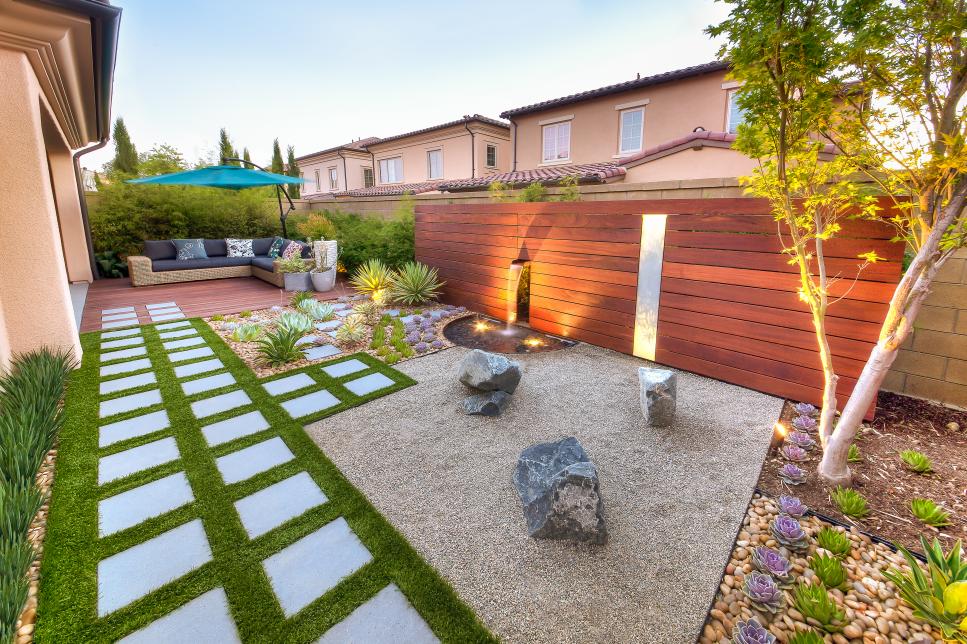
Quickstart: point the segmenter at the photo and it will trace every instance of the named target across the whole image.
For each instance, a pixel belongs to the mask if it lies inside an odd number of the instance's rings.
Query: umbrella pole
[[[277,198],[279,207],[281,228],[283,238],[287,238],[287,232],[286,221],[288,213],[295,210],[294,203],[286,191],[282,190],[280,186],[276,184]],[[223,166],[230,162],[237,162],[247,164],[265,172],[269,172],[265,168],[247,160],[236,158],[226,157],[222,157],[221,161]],[[289,205],[288,211],[284,211],[282,203],[282,195],[284,193]]]

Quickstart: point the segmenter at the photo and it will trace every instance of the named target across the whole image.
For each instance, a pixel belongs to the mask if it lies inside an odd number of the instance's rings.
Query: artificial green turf
[[[225,589],[237,629],[244,642],[311,642],[388,584],[395,583],[443,642],[485,642],[496,641],[450,587],[345,477],[305,434],[302,425],[414,384],[413,380],[366,354],[351,355],[371,368],[333,380],[317,364],[261,381],[201,319],[190,321],[236,380],[238,385],[185,397],[179,383],[213,374],[209,372],[178,381],[154,326],[141,327],[158,384],[107,395],[118,397],[158,387],[170,419],[170,428],[98,449],[98,426],[163,408],[150,407],[98,421],[100,333],[82,335],[84,359],[67,392],[65,426],[61,435],[42,565],[36,638],[40,642],[114,641],[146,625],[218,585]],[[98,620],[96,572],[100,560],[167,531],[194,518],[202,519],[214,559],[175,581]],[[285,618],[261,565],[264,559],[342,515],[374,559],[289,620]],[[184,469],[196,499],[189,505],[102,539],[97,539],[97,505],[99,500]],[[330,501],[255,539],[249,540],[232,502],[301,471],[309,473]],[[98,458],[167,436],[175,436],[181,459],[98,487],[97,483]],[[224,485],[213,459],[276,435],[281,436],[296,459],[234,485]],[[273,398],[261,386],[262,382],[304,371],[341,400],[340,404],[309,417],[293,421],[278,402],[307,393],[308,389]],[[209,449],[199,428],[258,408],[271,425],[270,429]],[[191,413],[188,403],[236,388],[246,391],[253,404],[199,420]],[[336,384],[375,372],[383,373],[398,383],[360,398]]]

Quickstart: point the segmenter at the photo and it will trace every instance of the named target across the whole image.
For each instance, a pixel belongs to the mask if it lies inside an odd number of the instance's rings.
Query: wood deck
[[[292,294],[253,277],[232,278],[140,287],[132,287],[129,278],[95,280],[89,288],[82,316],[80,332],[96,331],[101,329],[101,311],[128,306],[134,306],[141,324],[150,322],[145,304],[174,301],[188,317],[204,317],[216,314],[228,315],[247,310],[256,310],[287,303]],[[318,300],[332,300],[350,292],[341,279],[332,291],[315,294]]]

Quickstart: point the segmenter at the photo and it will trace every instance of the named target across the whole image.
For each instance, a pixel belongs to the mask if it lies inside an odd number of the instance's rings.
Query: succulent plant
[[[796,446],[804,450],[813,450],[816,446],[816,441],[807,433],[798,431],[794,431],[787,436],[785,440],[791,444]]]
[[[278,312],[283,310],[283,307],[282,307],[278,305],[274,305],[269,309],[273,312]]]
[[[838,632],[845,624],[845,612],[831,599],[827,590],[822,584],[813,585],[803,582],[796,586],[793,592],[793,605],[804,617],[813,619],[825,631],[831,633]]]
[[[314,299],[308,299],[299,303],[298,307],[301,311],[309,316],[316,321],[327,321],[332,320],[335,316],[335,310],[331,304],[318,301]]]
[[[932,464],[930,459],[925,455],[915,450],[905,450],[900,453],[901,459],[909,469],[917,473],[924,474],[928,473],[932,471]]]
[[[775,636],[768,632],[755,618],[745,621],[739,620],[733,628],[732,639],[732,644],[773,644],[777,641]]]
[[[811,416],[805,416],[801,415],[794,419],[792,424],[796,430],[806,432],[814,432],[817,428],[817,421]]]
[[[808,537],[802,528],[798,520],[789,516],[784,515],[780,515],[771,523],[771,531],[773,535],[780,544],[794,551],[802,551],[808,548]]]
[[[384,359],[386,364],[391,365],[397,363],[403,356],[399,353],[394,352],[387,355]]]
[[[391,296],[394,301],[409,305],[421,304],[438,297],[439,291],[445,283],[438,280],[438,271],[419,262],[408,262],[399,268],[392,276],[392,284],[390,288]]]
[[[803,402],[799,402],[794,406],[794,410],[801,416],[814,416],[818,412],[818,408],[813,405],[809,403]]]
[[[777,613],[783,606],[783,594],[771,576],[754,571],[746,575],[743,587],[743,592],[748,598],[753,607],[761,611],[773,614]]]
[[[822,528],[816,535],[816,539],[818,546],[828,551],[837,557],[844,557],[850,553],[852,548],[852,543],[847,535],[829,526]]]
[[[806,505],[797,497],[783,495],[779,497],[778,502],[781,513],[797,519],[799,519],[803,517],[808,509]]]
[[[438,339],[431,342],[431,347],[434,349],[439,349],[443,348],[444,344],[441,340]]]
[[[287,363],[296,361],[305,357],[297,344],[301,334],[290,329],[279,328],[273,332],[267,334],[259,340],[259,353],[264,364],[274,367],[282,366]]]
[[[353,313],[362,317],[366,324],[373,326],[379,323],[382,313],[382,307],[375,301],[364,301],[353,306]]]
[[[863,458],[857,445],[854,443],[849,446],[847,461],[849,462],[862,462]]]
[[[248,318],[252,317],[253,314],[251,310],[244,310],[238,313],[240,318]]]
[[[367,328],[362,318],[357,315],[350,315],[345,318],[342,325],[337,329],[335,338],[337,342],[343,345],[355,345],[365,340],[367,336]]]
[[[805,481],[806,476],[804,471],[793,463],[787,463],[779,469],[778,475],[784,482],[790,485],[799,485]]]
[[[290,297],[290,305],[297,308],[301,308],[302,303],[310,300],[315,301],[315,294],[311,291],[297,291]]]
[[[307,315],[297,312],[291,312],[287,311],[282,313],[278,318],[276,322],[277,328],[288,331],[301,334],[307,333],[312,330],[312,321]]]
[[[373,258],[358,267],[349,280],[350,285],[360,294],[371,296],[374,301],[379,302],[383,300],[387,290],[392,286],[392,271],[379,258]]]
[[[807,455],[805,450],[795,445],[790,444],[788,445],[784,445],[781,450],[782,456],[789,461],[798,462],[805,460]]]
[[[754,549],[752,553],[752,563],[755,568],[762,573],[770,575],[781,584],[787,582],[791,579],[791,565],[788,560],[775,550],[764,546],[759,546]]]
[[[237,325],[233,331],[231,336],[234,341],[239,342],[250,342],[256,340],[262,334],[263,328],[256,324],[247,323],[245,324]]]
[[[420,353],[423,353],[429,350],[429,345],[425,342],[420,342],[413,346],[415,350]]]
[[[421,341],[421,334],[418,332],[411,332],[405,338],[407,342],[412,345],[417,343]]]
[[[221,325],[222,330],[229,332],[233,332],[239,325],[235,322],[226,322]]]
[[[840,561],[837,557],[825,555],[821,553],[815,553],[809,560],[809,568],[813,570],[819,580],[828,588],[838,588],[842,590],[846,587],[847,574],[845,569]]]
[[[858,492],[852,488],[836,487],[830,493],[831,498],[843,514],[852,518],[861,519],[868,515],[869,511],[866,499]]]
[[[824,638],[813,630],[806,631],[801,631],[792,635],[786,644],[824,644]]]
[[[911,511],[914,516],[925,524],[935,527],[944,527],[950,525],[950,514],[939,506],[932,500],[924,498],[916,498],[911,501]]]

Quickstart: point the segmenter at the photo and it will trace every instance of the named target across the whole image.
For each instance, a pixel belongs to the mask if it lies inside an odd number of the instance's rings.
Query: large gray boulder
[[[676,409],[677,387],[677,374],[671,370],[645,367],[640,367],[638,371],[640,390],[640,404],[645,420],[650,426],[663,427],[673,424]]]
[[[483,391],[502,391],[512,394],[518,386],[521,376],[520,364],[501,355],[474,349],[465,356],[459,367],[459,381],[468,386]]]
[[[480,415],[492,417],[499,416],[510,400],[510,394],[499,390],[488,392],[475,394],[468,397],[463,401],[463,409],[466,414],[471,415]]]
[[[512,479],[522,501],[529,535],[536,538],[563,539],[589,543],[602,544],[608,540],[603,514],[603,504],[600,496],[597,470],[576,438],[570,437],[555,442],[536,444],[525,449],[520,456]]]

